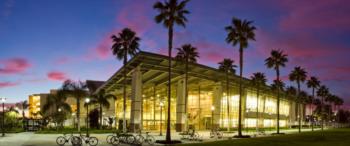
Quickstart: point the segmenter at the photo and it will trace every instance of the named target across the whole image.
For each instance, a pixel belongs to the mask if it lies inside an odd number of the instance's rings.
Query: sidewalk
[[[7,133],[5,137],[0,137],[0,146],[57,146],[56,141],[57,136],[62,136],[62,134],[35,134],[31,132],[24,132],[22,133],[12,134],[8,134]],[[232,133],[224,133],[224,137],[221,139],[210,138],[210,132],[208,131],[200,131],[198,132],[202,140],[204,141],[198,141],[182,140],[183,143],[197,143],[214,141],[221,140],[226,140],[237,134],[235,131]],[[112,145],[106,143],[106,138],[108,134],[91,134],[91,136],[95,136],[99,139],[99,143],[98,146],[110,146]],[[163,136],[159,136],[159,132],[153,132],[149,134],[153,136],[154,136],[156,140],[164,140],[165,138],[165,133],[164,131]],[[173,131],[171,136],[173,140],[181,140],[182,136],[178,133]],[[291,129],[287,130],[281,130],[281,133],[289,134],[298,132],[298,129]],[[270,134],[274,133],[276,131],[269,131],[264,135],[260,135],[257,137],[267,136],[271,136]],[[249,132],[243,131],[244,136],[245,135],[249,135],[253,136],[256,132]],[[309,131],[311,131],[311,129],[302,129],[302,132]],[[120,144],[120,146],[126,146],[126,144]],[[143,145],[147,146],[147,143]],[[319,129],[314,129],[317,130],[321,130]],[[72,145],[70,144],[65,144],[68,145]],[[160,144],[155,144],[158,145]]]

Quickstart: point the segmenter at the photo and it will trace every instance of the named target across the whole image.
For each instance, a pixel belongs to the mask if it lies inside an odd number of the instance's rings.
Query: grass
[[[300,134],[292,134],[280,135],[265,137],[256,138],[242,139],[237,139],[220,141],[203,143],[185,144],[183,145],[186,146],[227,146],[231,145],[236,146],[288,146],[350,146],[350,129],[330,129],[332,130],[309,132],[303,132]]]
[[[67,128],[63,129],[58,129],[60,130],[52,129],[43,129],[39,131],[36,131],[35,134],[57,134],[68,133],[66,134],[71,133],[78,133],[76,127],[75,129],[73,128]],[[97,134],[106,133],[111,133],[115,132],[115,129],[101,129],[103,130],[95,129],[89,129],[89,133]],[[82,133],[85,133],[87,129],[83,128],[81,130]]]

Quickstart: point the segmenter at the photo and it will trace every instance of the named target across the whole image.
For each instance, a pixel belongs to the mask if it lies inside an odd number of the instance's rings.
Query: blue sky
[[[84,0],[63,0],[57,1],[35,0],[31,1],[17,0],[0,0],[0,96],[7,97],[11,103],[26,99],[29,94],[47,92],[53,88],[59,88],[64,79],[83,80],[89,79],[106,80],[120,67],[121,63],[112,56],[110,50],[111,41],[110,36],[117,33],[125,27],[129,27],[137,32],[141,39],[141,50],[164,54],[166,52],[167,32],[163,26],[155,23],[152,18],[158,13],[151,8],[155,0],[135,0],[131,1],[121,0],[106,0],[102,1]],[[346,90],[350,89],[350,78],[347,74],[350,70],[350,61],[347,56],[350,52],[350,21],[347,15],[350,11],[350,3],[345,0],[316,0],[304,1],[282,0],[268,0],[264,1],[254,0],[221,0],[220,2],[209,0],[191,0],[187,7],[192,12],[188,17],[189,21],[186,28],[176,27],[174,39],[175,47],[178,47],[185,43],[190,43],[198,48],[200,55],[199,63],[214,67],[225,57],[231,58],[238,62],[238,49],[225,43],[226,33],[224,29],[230,22],[233,16],[244,19],[252,20],[257,28],[256,37],[257,41],[251,43],[249,47],[245,52],[245,67],[244,74],[247,78],[253,73],[258,71],[266,73],[270,81],[274,78],[274,71],[266,69],[263,59],[267,58],[271,49],[283,49],[289,56],[287,67],[282,70],[282,76],[288,84],[287,75],[297,65],[306,69],[310,75],[316,76],[336,94],[345,99],[347,105],[350,105],[350,93]]]

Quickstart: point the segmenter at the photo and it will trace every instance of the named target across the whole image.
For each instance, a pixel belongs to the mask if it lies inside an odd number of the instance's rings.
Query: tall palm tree
[[[174,0],[168,0],[163,3],[158,1],[154,4],[153,8],[157,10],[159,14],[155,16],[155,19],[156,23],[162,23],[168,30],[168,38],[169,36],[168,43],[168,74],[168,104],[167,123],[166,138],[166,142],[169,143],[171,142],[170,121],[171,115],[170,116],[171,111],[170,109],[171,87],[171,71],[172,65],[171,61],[172,57],[173,37],[173,30],[175,25],[179,25],[185,27],[185,23],[187,22],[187,18],[184,16],[190,12],[184,8],[189,1],[190,0],[180,0],[182,1]]]
[[[113,35],[111,37],[113,42],[112,49],[111,47],[113,55],[115,55],[118,60],[123,60],[123,67],[124,65],[123,74],[123,132],[126,132],[126,84],[127,69],[126,65],[128,60],[128,55],[130,56],[134,56],[139,50],[139,46],[140,38],[136,36],[135,32],[128,28],[124,28],[118,35],[119,36]]]
[[[259,119],[259,94],[261,86],[264,86],[265,85],[267,80],[264,73],[258,72],[257,73],[253,73],[253,76],[251,76],[251,80],[252,84],[256,89],[257,90],[256,94],[257,93],[256,97],[257,99],[256,116],[256,131],[257,133],[259,129],[259,121],[258,123]]]
[[[85,83],[80,81],[75,82],[70,80],[66,80],[63,84],[62,87],[62,91],[59,92],[61,92],[66,96],[71,96],[75,98],[76,100],[77,108],[76,115],[78,126],[78,132],[80,132],[80,102],[83,98],[88,96],[88,94],[87,87]]]
[[[329,90],[326,86],[322,85],[321,85],[317,91],[317,95],[321,97],[321,119],[322,117],[321,122],[321,128],[323,132],[324,126],[324,100],[329,94]]]
[[[236,71],[235,68],[238,66],[234,65],[234,61],[230,59],[226,58],[224,58],[224,60],[218,63],[219,65],[219,70],[223,72],[225,72],[226,76],[226,88],[227,110],[228,125],[228,129],[226,130],[230,131],[231,122],[230,121],[230,115],[229,117],[230,113],[230,107],[229,103],[230,105],[229,99],[230,95],[229,90],[229,75],[234,75]]]
[[[60,90],[57,91],[57,93],[51,94],[49,94],[47,98],[47,102],[43,105],[42,111],[44,115],[49,116],[55,118],[56,115],[60,113],[71,113],[72,111],[71,106],[66,102],[67,98],[67,94],[65,92],[67,91],[64,91],[60,89]],[[36,115],[38,114],[37,112]],[[55,123],[58,124],[60,123]]]
[[[300,98],[299,93],[300,95],[300,84],[304,82],[305,81],[307,77],[307,73],[304,68],[301,68],[300,66],[296,66],[298,67],[295,67],[293,71],[289,74],[289,80],[293,82],[294,80],[297,84],[298,94],[297,93],[298,98]],[[301,131],[301,109],[300,105],[301,103],[299,102],[297,107],[298,109],[298,128],[300,134]],[[300,99],[297,101],[301,101]]]
[[[185,109],[186,117],[185,121],[186,121],[185,125],[185,129],[187,129],[188,125],[187,115],[187,111],[188,93],[188,69],[189,63],[193,63],[197,62],[197,58],[199,57],[199,53],[197,52],[197,48],[192,46],[191,44],[186,44],[181,47],[182,48],[177,48],[178,52],[175,58],[181,62],[185,63],[185,99]]]
[[[329,94],[325,99],[326,102],[328,102],[330,107],[328,113],[329,120],[332,120],[332,115],[333,107],[335,107],[335,103],[337,99],[338,98],[340,98],[338,96],[333,94]]]
[[[103,110],[103,107],[106,107],[104,108],[109,109],[110,107],[110,102],[107,100],[112,99],[116,99],[116,96],[115,96],[111,94],[107,94],[103,88],[101,91],[96,94],[94,94],[90,97],[92,97],[91,102],[91,104],[98,104],[99,106],[100,126],[100,130],[102,127]]]
[[[315,89],[316,89],[320,86],[320,82],[317,77],[311,76],[309,80],[307,82],[307,87],[312,89],[312,98],[315,99]],[[312,131],[314,131],[314,118],[313,105],[313,101],[315,100],[312,100],[310,106],[311,104],[311,113],[312,111],[311,115],[312,119],[311,120],[312,122],[311,123]]]
[[[280,69],[281,67],[285,67],[285,65],[288,61],[287,55],[281,50],[272,50],[271,52],[271,56],[269,57],[265,60],[265,66],[266,64],[267,68],[271,68],[275,70],[276,72],[276,80],[279,81],[280,79]],[[281,133],[279,132],[279,122],[280,116],[279,112],[280,100],[280,92],[281,91],[277,90],[277,134]]]
[[[16,106],[21,108],[22,110],[22,125],[24,129],[25,123],[26,122],[24,122],[26,118],[25,115],[25,110],[29,108],[29,104],[28,104],[27,100],[22,101],[24,102],[20,102],[16,104]]]
[[[242,88],[243,68],[243,53],[244,49],[248,47],[249,41],[255,41],[255,33],[256,27],[252,26],[253,21],[243,20],[234,17],[232,20],[231,24],[228,26],[224,28],[227,32],[226,42],[233,45],[234,46],[239,45],[239,54],[240,58],[239,65],[240,69],[239,90],[239,103],[238,132],[238,137],[241,137],[242,135],[242,92],[243,88]]]

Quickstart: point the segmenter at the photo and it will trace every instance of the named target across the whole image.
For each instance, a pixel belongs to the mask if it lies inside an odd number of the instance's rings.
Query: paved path
[[[0,137],[0,146],[57,146],[56,141],[57,137],[63,135],[61,134],[35,134],[31,132],[24,132],[22,133],[12,134],[8,134],[7,133],[5,137]],[[212,141],[229,139],[231,137],[237,133],[225,133],[223,139],[214,139],[209,137],[209,131],[200,131],[199,134],[203,140],[203,142],[207,142]],[[98,137],[99,141],[99,142],[98,146],[110,146],[112,145],[106,143],[105,138],[106,138],[108,134],[92,134],[92,136]],[[159,133],[151,133],[155,138],[157,140],[161,139],[165,139],[165,133],[163,133],[163,136],[159,136]],[[297,129],[293,129],[291,130],[281,130],[281,132],[288,134],[293,133],[297,133]],[[180,140],[181,136],[177,133],[173,132],[175,133],[172,133],[172,139]],[[182,140],[183,143],[197,143],[201,141],[196,141]],[[312,130],[310,129],[302,129],[303,132]],[[254,132],[250,132],[248,133],[242,133],[252,135],[254,134]],[[268,134],[264,136],[269,136],[269,133],[274,133],[272,132],[266,132]],[[126,146],[126,144],[120,144],[120,146]],[[71,144],[67,144],[65,145],[69,145]]]

